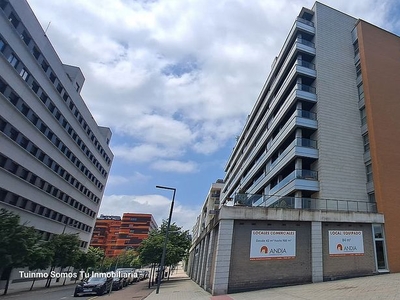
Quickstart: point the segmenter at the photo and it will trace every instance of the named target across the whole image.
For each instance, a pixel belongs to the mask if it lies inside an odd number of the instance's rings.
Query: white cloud
[[[238,0],[226,1],[204,0],[183,1],[179,0],[158,1],[90,0],[58,0],[44,5],[42,0],[28,0],[43,27],[52,22],[47,34],[63,62],[79,66],[85,75],[86,79],[82,95],[98,123],[112,128],[113,132],[124,140],[112,140],[115,159],[123,162],[148,163],[148,168],[157,171],[176,171],[195,172],[199,166],[191,154],[211,156],[239,134],[270,70],[271,62],[279,52],[290,29],[302,6],[311,8],[315,1],[279,0],[262,0],[254,1]],[[100,213],[122,215],[123,212],[152,212],[159,223],[166,216],[171,200],[155,195],[113,195],[104,197]],[[396,17],[390,23],[387,18],[391,5],[398,5],[394,0],[325,0],[326,4],[389,30],[400,27]],[[175,209],[174,218],[178,224],[192,224],[200,210],[179,203]],[[113,185],[128,183],[136,176],[110,176],[109,183]]]
[[[185,162],[181,161],[171,160],[159,160],[151,164],[151,168],[157,170],[165,172],[187,173],[192,173],[197,171],[198,167],[196,163],[192,161]]]
[[[181,156],[183,153],[176,149],[171,148],[167,148],[156,145],[146,144],[141,144],[131,147],[125,145],[117,146],[113,147],[113,151],[115,156],[124,160],[134,162],[147,162],[155,160],[153,159],[165,158],[169,158],[179,156]]]
[[[115,215],[122,216],[122,214],[131,212],[138,213],[148,213],[152,214],[158,225],[161,225],[162,221],[168,219],[171,203],[171,199],[158,195],[112,195],[108,196],[104,196],[101,204],[101,208],[99,214],[108,215]],[[182,227],[185,230],[189,230],[191,231],[201,207],[193,207],[191,208],[183,206],[179,201],[175,201],[173,213],[171,221]]]
[[[157,148],[162,145],[177,157],[188,150],[208,154],[213,153],[225,145],[226,141],[238,134],[260,91],[273,59],[277,55],[290,28],[302,5],[312,7],[314,1],[308,0],[302,3],[292,0],[228,1],[154,1],[124,1],[88,0],[56,1],[52,6],[42,6],[42,0],[29,0],[35,10],[40,5],[39,18],[46,26],[48,21],[53,21],[47,33],[58,50],[63,61],[81,66],[87,79],[83,93],[97,120],[141,143]],[[392,24],[383,24],[390,1],[358,1],[328,0],[324,2],[350,14],[390,28]],[[168,66],[187,66],[188,64],[194,67],[176,77],[163,71]]]
[[[128,176],[110,175],[107,182],[107,187],[112,186],[124,185],[130,183],[134,184],[141,183],[148,181],[151,177],[147,175],[142,174],[138,172],[135,172],[132,176]]]

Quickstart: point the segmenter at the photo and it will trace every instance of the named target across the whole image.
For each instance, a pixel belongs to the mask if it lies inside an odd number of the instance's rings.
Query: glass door
[[[374,245],[375,254],[375,258],[376,268],[378,272],[388,272],[388,269],[386,255],[386,250],[384,234],[384,229],[382,224],[374,224],[372,225],[373,229]]]

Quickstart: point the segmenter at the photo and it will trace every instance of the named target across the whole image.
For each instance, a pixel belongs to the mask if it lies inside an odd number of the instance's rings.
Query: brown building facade
[[[151,214],[124,213],[122,219],[118,216],[106,216],[102,215],[97,219],[90,246],[103,248],[107,257],[113,257],[123,253],[125,251],[131,249],[135,250],[145,238],[146,239],[150,231],[157,228],[156,222]]]
[[[399,176],[400,172],[400,153],[399,149],[400,125],[400,47],[400,37],[361,20],[357,25],[358,42],[365,102],[365,106],[372,166],[375,195],[378,211],[384,214],[387,252],[388,268],[391,272],[400,272],[400,233],[398,229],[398,222],[400,214],[400,202],[398,198],[400,194]]]

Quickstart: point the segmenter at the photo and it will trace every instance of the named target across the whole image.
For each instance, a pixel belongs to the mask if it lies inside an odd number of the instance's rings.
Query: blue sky
[[[176,203],[172,220],[186,229],[192,229],[212,182],[224,177],[224,167],[240,132],[270,70],[271,65],[302,6],[311,8],[315,1],[281,0],[233,0],[229,1],[195,0],[142,1],[138,0],[28,0],[42,27],[46,28],[51,21],[47,35],[64,63],[79,66],[85,75],[86,81],[82,91],[83,98],[99,125],[110,127],[113,133],[111,147],[115,157],[100,210],[101,214],[120,215],[124,212],[152,213],[158,223],[167,218],[172,192],[155,189],[156,184],[177,188]],[[391,31],[399,33],[398,15],[400,6],[396,0],[330,0],[321,2]]]

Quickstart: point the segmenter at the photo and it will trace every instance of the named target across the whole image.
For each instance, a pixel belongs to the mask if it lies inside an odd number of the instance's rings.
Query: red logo
[[[336,247],[338,251],[343,251],[343,245],[339,243],[339,245],[338,243]]]
[[[260,253],[263,253],[268,254],[268,247],[266,246],[262,246],[260,250]]]

